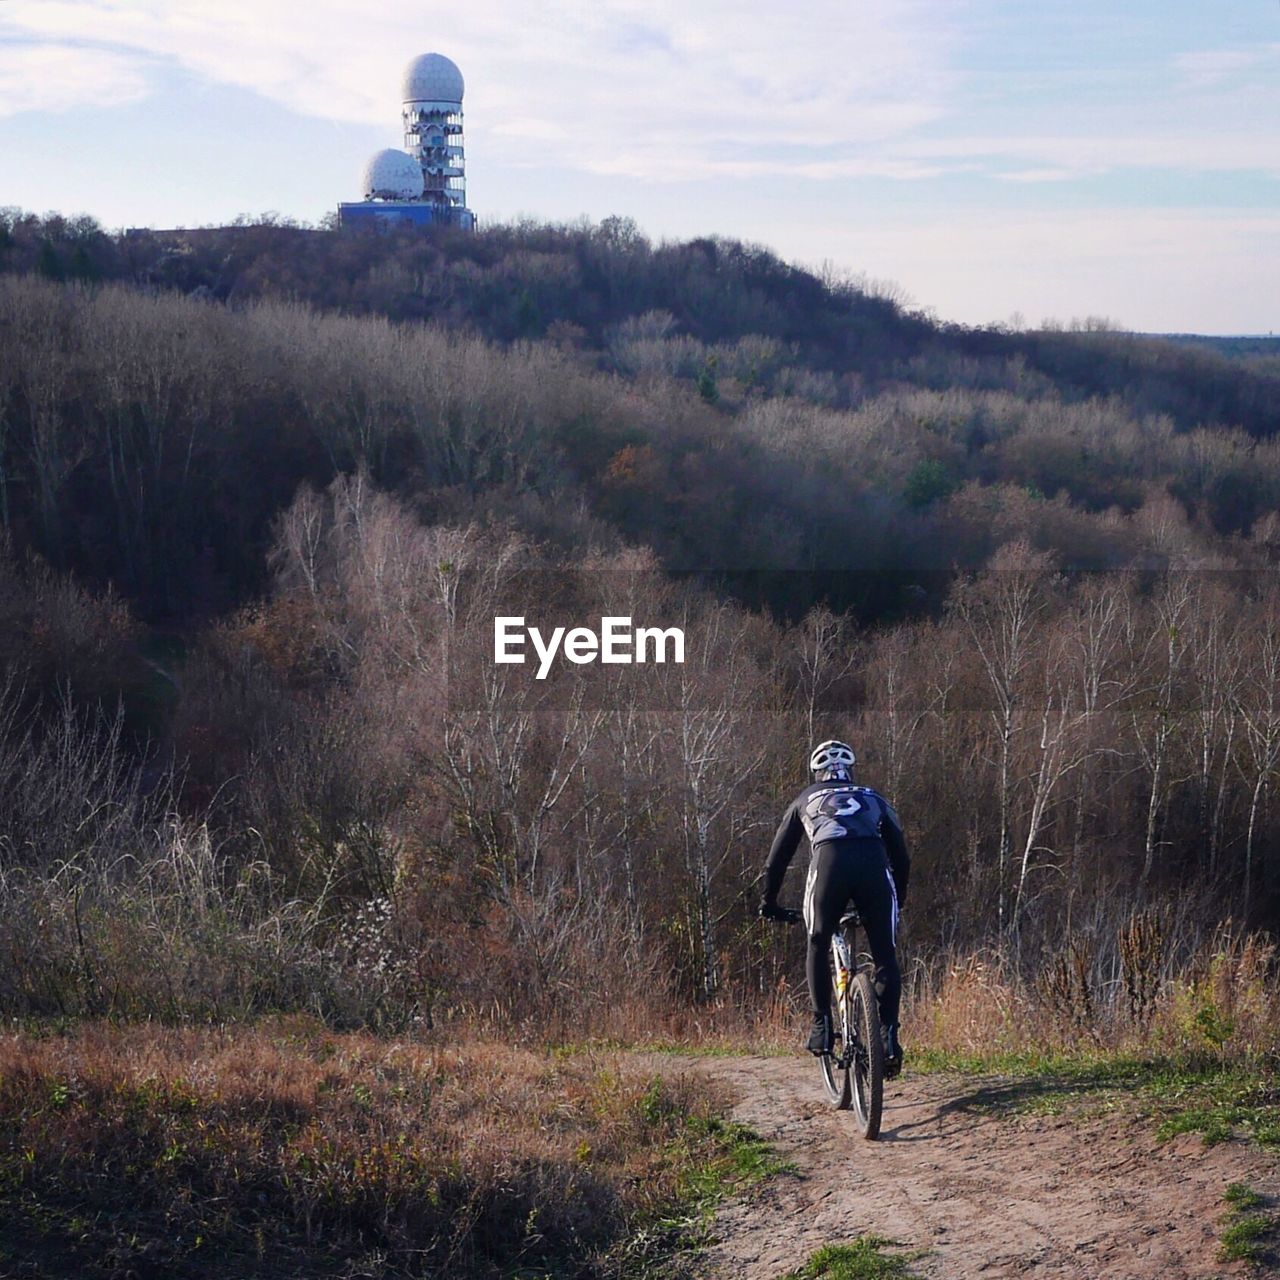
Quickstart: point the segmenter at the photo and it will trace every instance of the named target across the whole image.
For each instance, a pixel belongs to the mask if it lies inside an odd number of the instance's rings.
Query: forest
[[[803,781],[807,744],[835,733],[857,746],[860,778],[890,795],[903,817],[915,867],[907,919],[911,987],[920,999],[980,956],[1048,1003],[1082,994],[1130,1015],[1213,939],[1280,925],[1280,438],[1280,358],[1266,342],[1210,345],[1129,335],[1097,319],[1024,331],[944,325],[874,280],[794,267],[759,247],[716,239],[654,245],[629,222],[361,236],[269,220],[207,230],[107,232],[91,221],[6,211],[0,224],[0,1009],[7,1015],[217,1021],[304,1010],[344,1028],[428,1028],[490,1022],[603,1034],[790,1016],[798,1006],[798,941],[755,920],[759,875],[777,817]],[[591,621],[610,613],[686,628],[687,662],[661,668],[558,667],[545,682],[490,662],[496,613]]]

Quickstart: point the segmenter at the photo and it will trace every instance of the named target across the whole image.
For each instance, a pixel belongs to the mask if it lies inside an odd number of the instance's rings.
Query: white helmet
[[[816,776],[838,771],[847,778],[856,762],[855,754],[852,748],[845,743],[837,740],[828,740],[816,747],[812,753],[809,762],[810,772]]]

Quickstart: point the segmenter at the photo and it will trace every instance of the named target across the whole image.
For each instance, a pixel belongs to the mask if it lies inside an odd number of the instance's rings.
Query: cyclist
[[[758,913],[767,920],[795,920],[798,914],[778,906],[777,899],[786,871],[803,836],[808,836],[812,855],[804,895],[803,917],[808,933],[807,976],[815,1020],[807,1048],[817,1056],[833,1050],[831,975],[827,959],[833,934],[851,898],[864,925],[872,955],[885,1051],[885,1076],[892,1077],[900,1073],[903,1057],[898,1031],[901,978],[896,953],[896,928],[900,906],[905,902],[910,863],[900,822],[894,808],[874,790],[852,784],[855,751],[843,742],[828,739],[813,750],[809,762],[812,779],[787,810],[776,833],[766,865],[764,894]]]

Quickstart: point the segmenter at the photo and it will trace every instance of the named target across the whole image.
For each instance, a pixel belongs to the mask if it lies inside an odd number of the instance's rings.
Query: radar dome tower
[[[375,154],[366,165],[362,183],[365,201],[401,201],[422,199],[423,191],[423,180],[421,172],[415,160],[404,152],[391,149],[385,149]]]
[[[414,59],[405,70],[402,90],[404,137],[404,149],[419,162],[423,174],[424,200],[439,207],[452,222],[470,223],[466,203],[462,105],[464,82],[460,70],[449,58],[437,53],[427,53]]]
[[[475,229],[476,219],[466,205],[462,118],[463,78],[458,68],[448,57],[430,52],[413,60],[405,70],[401,91],[404,150],[381,150],[368,161],[362,176],[362,201],[339,203],[340,224],[345,228],[443,225],[470,231]]]

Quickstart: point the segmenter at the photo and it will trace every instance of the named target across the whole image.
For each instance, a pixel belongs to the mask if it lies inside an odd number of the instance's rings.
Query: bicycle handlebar
[[[803,918],[802,914],[794,909],[781,907],[776,904],[765,903],[760,905],[759,914],[760,918],[776,923],[785,924],[793,924],[801,922]]]

